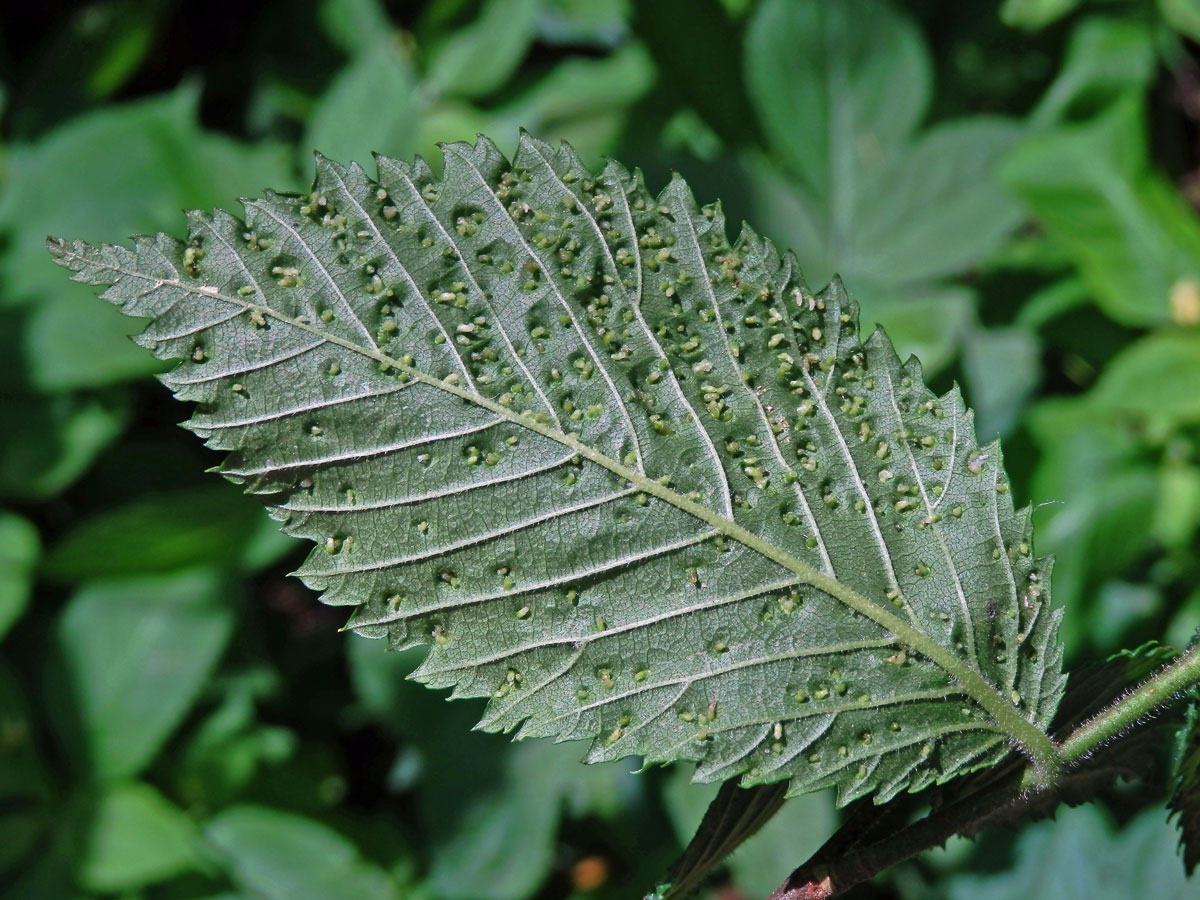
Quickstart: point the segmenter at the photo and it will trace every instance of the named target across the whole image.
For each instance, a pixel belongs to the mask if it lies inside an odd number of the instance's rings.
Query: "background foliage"
[[[120,314],[62,277],[42,248],[47,232],[112,242],[135,232],[184,230],[180,207],[212,207],[269,187],[303,189],[312,175],[311,150],[369,164],[369,150],[437,158],[434,142],[490,134],[510,153],[522,126],[548,140],[567,139],[592,163],[607,153],[644,168],[656,187],[676,168],[708,199],[796,251],[813,286],[840,271],[870,321],[883,321],[903,352],[917,352],[938,389],[961,382],[984,441],[1001,433],[1018,497],[1037,504],[1038,551],[1057,553],[1054,595],[1064,605],[1069,665],[1159,636],[1183,645],[1200,619],[1200,146],[1200,13],[1190,0],[1008,0],[995,10],[944,0],[885,4],[882,0],[437,0],[415,3],[362,0],[250,4],[100,0],[90,4],[7,5],[0,14],[0,234],[0,894],[15,898],[411,898],[451,900],[634,896],[652,884],[689,835],[716,787],[690,785],[684,768],[629,774],[630,764],[579,766],[583,748],[469,732],[480,711],[402,680],[418,659],[336,631],[343,619],[285,576],[302,554],[239,490],[202,471],[217,460],[173,424],[183,415],[149,376],[160,364],[127,341]],[[1116,789],[1104,801],[1014,833],[990,833],[899,868],[855,896],[905,898],[1199,896],[1183,879],[1158,789]],[[723,897],[764,895],[827,836],[837,821],[828,795],[797,798],[728,864]]]

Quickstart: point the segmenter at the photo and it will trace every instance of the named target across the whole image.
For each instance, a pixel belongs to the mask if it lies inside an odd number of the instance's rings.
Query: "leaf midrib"
[[[511,422],[557,442],[634,485],[638,489],[704,521],[722,535],[739,542],[795,574],[801,582],[815,587],[892,633],[895,645],[902,645],[930,659],[960,685],[963,693],[980,705],[1040,771],[1050,776],[1062,767],[1057,748],[1046,733],[1020,715],[1020,711],[978,672],[918,629],[860,593],[727,518],[583,443],[574,433],[567,433],[537,420],[530,414],[521,414],[475,392],[427,374],[380,351],[325,332],[306,321],[284,314],[261,302],[251,303],[205,285],[190,285],[177,278],[161,279],[116,265],[92,260],[90,265],[113,271],[116,275],[151,282],[151,290],[168,286],[209,299],[229,303],[247,312],[256,311],[336,345],[369,358],[408,377],[490,411]],[[257,279],[251,277],[260,295],[264,297]]]

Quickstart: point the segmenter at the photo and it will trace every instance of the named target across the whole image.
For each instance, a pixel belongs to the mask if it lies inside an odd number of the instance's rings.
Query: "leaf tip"
[[[47,234],[45,239],[47,250],[56,261],[61,261],[67,252],[67,242],[65,238]]]

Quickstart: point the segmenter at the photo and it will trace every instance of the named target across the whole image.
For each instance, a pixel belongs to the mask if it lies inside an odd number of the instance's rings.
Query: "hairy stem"
[[[1180,657],[1073,731],[1060,745],[1060,756],[1066,762],[1072,762],[1086,756],[1099,746],[1117,737],[1153,710],[1174,700],[1185,690],[1200,681],[1200,643],[1196,643]]]

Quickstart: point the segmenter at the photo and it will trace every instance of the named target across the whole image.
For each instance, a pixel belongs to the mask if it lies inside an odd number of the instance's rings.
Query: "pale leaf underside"
[[[379,181],[321,158],[312,196],[272,195],[245,203],[245,217],[191,213],[189,239],[137,238],[133,249],[50,240],[57,259],[127,313],[152,320],[138,340],[160,357],[182,360],[163,380],[198,409],[187,426],[229,456],[221,471],[263,499],[286,532],[318,543],[298,574],[329,603],[356,606],[349,627],[399,646],[432,645],[415,677],[463,696],[491,697],[483,727],[592,742],[588,759],[698,760],[699,779],[791,780],[791,794],[835,784],[842,802],[874,792],[879,800],[995,761],[1026,733],[1045,730],[1062,690],[1056,613],[1047,606],[1047,562],[1031,557],[1028,510],[1014,512],[997,445],[979,447],[958,390],[937,398],[925,387],[917,361],[901,364],[881,331],[864,341],[840,284],[811,295],[791,260],[747,229],[731,245],[719,207],[699,208],[678,177],[657,197],[615,162],[592,175],[567,146],[555,150],[526,136],[512,164],[489,142],[447,145],[442,179],[423,164],[379,158]]]

